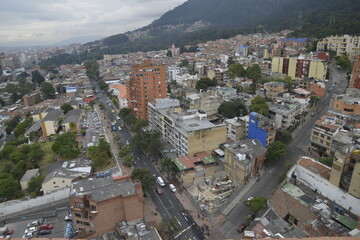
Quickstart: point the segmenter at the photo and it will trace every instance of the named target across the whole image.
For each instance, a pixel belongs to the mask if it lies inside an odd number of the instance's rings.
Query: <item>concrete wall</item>
[[[299,165],[295,165],[288,173],[288,178],[291,178],[293,172],[297,177],[297,181],[298,181],[314,190],[316,189],[318,193],[329,199],[337,204],[342,207],[348,210],[351,206],[351,212],[358,215],[360,214],[360,203],[359,205],[360,200],[354,197],[348,193],[341,189],[333,185],[327,180],[316,174]]]
[[[55,177],[51,179],[45,183],[42,184],[42,187],[44,194],[48,194],[53,191],[67,187],[69,187],[71,184],[72,179]]]

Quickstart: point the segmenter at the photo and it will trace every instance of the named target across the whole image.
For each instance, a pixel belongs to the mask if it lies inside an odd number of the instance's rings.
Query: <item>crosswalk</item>
[[[221,234],[227,238],[232,238],[235,233],[236,235],[236,225],[235,225],[229,221],[227,221],[221,226],[220,226],[219,230]]]

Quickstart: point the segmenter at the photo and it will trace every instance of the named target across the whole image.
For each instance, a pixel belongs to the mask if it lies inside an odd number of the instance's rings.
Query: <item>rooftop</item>
[[[353,97],[347,94],[343,94],[341,95],[337,95],[336,98],[337,100],[341,100],[345,102],[348,105],[359,105],[360,103],[360,98],[356,97]]]
[[[321,116],[321,118],[315,121],[315,127],[320,127],[325,128],[333,132],[334,132],[345,124],[345,121],[336,117],[335,115],[329,114],[325,114]]]
[[[62,111],[59,109],[55,109],[49,112],[48,113],[41,121],[43,122],[48,121],[58,121],[60,118],[62,114]]]
[[[39,168],[35,168],[37,169],[33,169],[27,170],[23,176],[20,181],[21,182],[29,181],[32,177],[38,175],[39,173]]]
[[[248,164],[253,160],[265,154],[266,152],[266,148],[264,148],[262,144],[256,139],[245,139],[247,140],[242,140],[230,143],[224,144],[225,149],[227,149],[235,155],[238,157],[234,158],[240,163],[243,165],[247,165]]]
[[[74,122],[72,123],[77,123],[79,120],[81,116],[81,114],[83,110],[79,109],[74,109],[70,110],[70,111],[66,113],[65,118],[63,122],[64,124],[67,123]]]
[[[306,157],[301,157],[298,163],[298,165],[299,165],[316,174],[319,175],[325,179],[329,179],[330,177],[331,168],[320,163],[310,158]]]
[[[215,160],[212,156],[205,152],[195,153],[195,157],[185,156],[174,158],[172,160],[178,168],[180,171],[193,168],[195,167],[197,163],[206,164],[214,163],[216,161]]]

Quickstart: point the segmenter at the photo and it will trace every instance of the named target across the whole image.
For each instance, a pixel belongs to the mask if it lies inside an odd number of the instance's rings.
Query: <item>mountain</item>
[[[189,0],[168,12],[148,25],[133,31],[111,36],[85,45],[87,47],[91,46],[91,50],[84,51],[80,56],[61,55],[49,60],[46,64],[58,64],[78,62],[91,58],[101,59],[103,54],[113,54],[166,49],[174,42],[177,46],[194,45],[200,42],[231,37],[237,34],[245,34],[259,32],[270,32],[288,29],[294,30],[291,37],[302,37],[321,38],[335,34],[360,34],[360,0],[355,0]]]
[[[102,36],[95,35],[93,36],[87,36],[75,37],[64,40],[51,44],[52,45],[57,46],[61,46],[68,45],[74,43],[78,43],[82,44],[93,41],[98,40],[104,37]]]

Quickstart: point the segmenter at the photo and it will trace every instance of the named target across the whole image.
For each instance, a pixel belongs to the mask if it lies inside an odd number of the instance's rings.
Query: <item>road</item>
[[[164,220],[174,218],[177,220],[179,230],[177,231],[176,239],[180,240],[197,239],[204,239],[204,236],[200,228],[192,218],[186,211],[183,207],[181,203],[177,198],[175,194],[169,189],[168,185],[161,187],[164,193],[160,195],[155,192],[155,187],[160,187],[157,182],[153,190],[147,193],[148,197],[150,197],[155,205],[157,210],[161,216]],[[159,172],[153,164],[149,161],[148,157],[142,150],[138,149],[133,149],[134,161],[134,167],[139,168],[149,168],[155,177],[161,176]],[[120,136],[121,140],[125,145],[127,140],[131,144],[132,135],[128,128],[125,126],[118,130],[114,132]],[[109,101],[106,95],[100,91],[95,84],[96,83],[92,83],[96,86],[97,91],[101,93],[99,96],[98,101],[102,102],[108,110],[113,109],[112,105]],[[110,115],[108,121],[112,121],[112,119],[116,119],[116,112],[108,111]],[[123,122],[121,119],[116,121],[116,126],[121,126]],[[109,126],[109,122],[103,123],[104,127]],[[123,163],[119,163],[120,165]]]
[[[271,194],[273,190],[277,188],[279,183],[278,176],[286,171],[284,164],[285,159],[290,162],[294,163],[298,160],[299,156],[308,156],[308,150],[309,140],[312,128],[315,122],[322,114],[327,112],[328,110],[330,100],[333,94],[340,94],[344,93],[346,88],[347,88],[348,82],[344,73],[332,65],[329,65],[331,72],[330,80],[328,84],[328,88],[329,90],[326,96],[318,103],[317,108],[319,111],[313,116],[307,115],[304,125],[300,126],[300,129],[294,131],[296,135],[293,135],[293,141],[288,146],[288,150],[284,158],[275,162],[267,168],[265,172],[261,177],[260,181],[255,183],[255,184],[244,196],[241,200],[228,215],[219,230],[224,237],[222,238],[238,238],[239,234],[236,230],[239,225],[245,222],[246,217],[250,212],[248,208],[242,204],[249,196],[262,196],[267,197]],[[331,87],[335,81],[336,82],[335,87]]]

